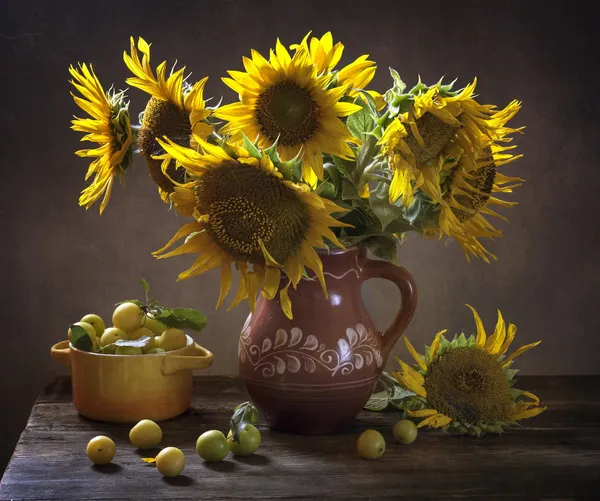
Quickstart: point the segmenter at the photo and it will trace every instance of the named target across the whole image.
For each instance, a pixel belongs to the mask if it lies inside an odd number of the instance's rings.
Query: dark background
[[[520,360],[524,374],[598,374],[600,277],[598,254],[599,133],[598,64],[599,37],[592,2],[504,2],[306,1],[285,3],[281,1],[60,1],[0,1],[0,157],[2,237],[0,252],[2,347],[0,469],[9,458],[33,402],[45,384],[60,371],[49,357],[49,345],[65,338],[67,326],[89,311],[109,317],[112,303],[140,295],[139,278],[147,277],[156,296],[168,304],[194,306],[206,311],[211,324],[198,338],[217,355],[212,373],[236,373],[237,335],[248,310],[244,304],[230,313],[212,310],[218,296],[218,272],[180,284],[173,281],[188,260],[155,261],[149,253],[163,245],[183,222],[163,207],[139,158],[124,190],[116,186],[107,212],[99,219],[96,207],[87,212],[76,205],[87,163],[73,155],[80,136],[69,130],[69,120],[78,110],[69,96],[67,67],[80,61],[92,62],[106,89],[113,81],[123,88],[127,72],[121,57],[132,35],[143,35],[152,45],[153,67],[166,58],[169,67],[176,58],[198,78],[209,74],[208,95],[236,98],[220,81],[227,69],[242,69],[241,59],[253,47],[265,53],[279,35],[286,45],[300,41],[309,29],[320,35],[329,30],[346,45],[345,63],[366,52],[380,65],[373,87],[383,92],[390,84],[386,68],[393,65],[410,85],[420,76],[430,84],[444,74],[463,85],[478,75],[481,101],[504,105],[515,97],[525,103],[514,124],[527,126],[525,136],[517,139],[525,158],[503,170],[529,180],[512,198],[521,204],[506,213],[511,223],[498,222],[506,237],[488,246],[500,258],[496,264],[466,263],[457,245],[411,237],[401,250],[400,260],[414,275],[420,287],[420,308],[407,333],[416,345],[428,344],[437,329],[472,329],[471,316],[463,304],[470,301],[493,328],[496,307],[519,327],[518,346],[542,338],[545,342]],[[364,295],[378,324],[384,325],[394,314],[398,298],[391,284],[369,285]],[[140,113],[146,101],[141,91],[130,89],[132,114]]]

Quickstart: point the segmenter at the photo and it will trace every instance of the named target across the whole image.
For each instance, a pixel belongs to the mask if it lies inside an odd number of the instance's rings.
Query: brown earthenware
[[[290,320],[283,313],[278,299],[270,301],[261,297],[256,306],[255,313],[249,316],[241,334],[239,346],[239,371],[252,401],[265,415],[270,428],[301,434],[316,434],[327,433],[343,427],[355,417],[369,398],[391,350],[410,322],[417,303],[416,284],[408,271],[389,262],[369,259],[362,249],[320,251],[329,297],[325,296],[316,278],[300,280],[297,290],[289,289],[294,318]],[[372,278],[383,278],[394,282],[402,292],[400,310],[391,326],[382,335],[376,329],[361,299],[361,283]]]

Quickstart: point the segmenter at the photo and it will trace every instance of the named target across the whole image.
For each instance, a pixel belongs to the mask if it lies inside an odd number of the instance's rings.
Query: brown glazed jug
[[[290,320],[283,313],[278,299],[270,301],[261,297],[256,306],[254,314],[250,314],[242,331],[239,344],[239,371],[252,401],[263,412],[270,427],[277,430],[302,434],[324,434],[343,427],[353,420],[369,398],[376,382],[393,347],[411,321],[417,302],[416,286],[410,273],[405,269],[386,261],[369,259],[363,249],[352,248],[347,250],[320,251],[329,296],[326,298],[316,277],[301,280],[296,290],[289,289],[294,318]],[[376,330],[361,298],[361,283],[372,278],[382,278],[394,282],[401,291],[401,302],[398,314],[390,327],[383,334]]]

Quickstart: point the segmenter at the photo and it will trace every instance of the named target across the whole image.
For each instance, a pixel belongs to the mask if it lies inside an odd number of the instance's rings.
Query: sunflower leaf
[[[413,397],[415,393],[402,387],[391,374],[384,372],[380,375],[374,391],[364,408],[371,411],[382,411],[390,407],[392,407],[398,410],[402,410],[407,402],[408,398]]]
[[[353,236],[362,236],[364,232],[357,229],[369,228],[373,226],[374,222],[365,210],[359,207],[354,207],[354,208],[342,216],[340,220],[345,223],[352,225],[352,228],[345,228],[344,231],[346,235]]]
[[[256,146],[256,145],[252,143],[246,135],[242,133],[243,139],[243,145],[242,143],[243,148],[247,150],[250,155],[255,158],[260,159],[262,158],[262,155],[260,151]]]
[[[353,177],[356,166],[355,161],[346,160],[341,158],[334,155],[331,155],[334,165],[336,166],[343,176],[352,181],[353,181],[354,177]]]
[[[384,390],[372,394],[368,401],[364,406],[365,411],[366,410],[378,412],[385,410],[388,406],[389,401],[389,397],[386,391]]]
[[[375,114],[377,113],[377,104],[373,96],[366,91],[362,89],[358,91],[360,95],[361,98],[366,101],[369,106],[370,110]]]
[[[336,196],[336,188],[334,184],[328,181],[323,181],[317,186],[316,193],[322,197],[329,199],[334,199]]]
[[[361,198],[357,188],[352,182],[345,178],[342,183],[342,200],[360,200]]]
[[[406,88],[406,85],[402,80],[398,72],[394,69],[390,67],[389,66],[389,71],[394,83],[394,89],[398,91],[399,94],[403,93]]]
[[[372,195],[369,199],[369,203],[371,208],[381,223],[381,229],[384,231],[389,224],[403,216],[405,211],[403,208],[390,204],[389,199],[389,187],[382,182],[376,189],[372,191]]]
[[[263,150],[266,155],[271,159],[271,161],[275,164],[281,161],[280,157],[277,150],[278,142],[278,138],[270,147]]]
[[[361,97],[355,98],[355,104],[362,106],[362,109],[354,113],[348,117],[346,124],[353,136],[366,142],[368,138],[367,134],[373,131],[376,125],[371,111],[367,102]]]
[[[368,248],[375,256],[381,259],[396,263],[398,258],[397,255],[397,250],[398,240],[392,236],[393,237],[377,237],[371,238],[365,242],[364,246]]]
[[[332,162],[326,162],[324,165],[325,178],[334,185],[337,197],[337,194],[341,189],[342,180],[342,176],[336,167]]]

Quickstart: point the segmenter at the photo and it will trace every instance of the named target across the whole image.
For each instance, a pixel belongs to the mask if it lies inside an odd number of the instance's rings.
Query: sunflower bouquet
[[[204,97],[207,77],[192,83],[184,67],[167,71],[166,60],[153,69],[149,44],[140,37],[122,57],[132,75],[126,82],[150,95],[138,124],[133,124],[125,91],[105,90],[90,65],[70,67],[75,101],[90,117],[74,119],[73,130],[87,133],[82,140],[98,143],[98,147],[77,151],[78,156],[94,158],[85,177],[92,180],[82,192],[79,203],[87,208],[100,200],[100,213],[107,207],[115,179],[122,180],[132,165],[134,152],[143,156],[161,199],[188,220],[166,246],[154,253],[158,259],[188,253],[199,255],[190,268],[179,275],[181,280],[215,268],[221,268],[219,306],[231,289],[234,267],[241,274],[232,307],[247,298],[253,311],[257,293],[271,300],[278,296],[285,314],[293,317],[288,293],[311,269],[327,293],[318,248],[362,246],[384,259],[395,260],[398,245],[410,231],[426,237],[455,239],[469,258],[496,259],[479,240],[503,235],[488,222],[485,216],[500,216],[490,207],[515,205],[495,197],[499,193],[509,193],[524,180],[499,173],[498,168],[520,157],[512,153],[511,135],[522,130],[506,126],[521,107],[515,100],[502,109],[476,101],[475,81],[460,90],[441,81],[429,86],[420,81],[409,90],[395,70],[390,70],[393,86],[382,95],[369,87],[377,65],[364,54],[345,66],[339,65],[345,47],[328,33],[319,38],[308,34],[300,43],[286,47],[279,39],[267,57],[254,50],[242,59],[244,71],[232,70],[222,81],[239,95],[238,102],[211,105]],[[173,245],[184,238],[184,243],[171,251]]]

